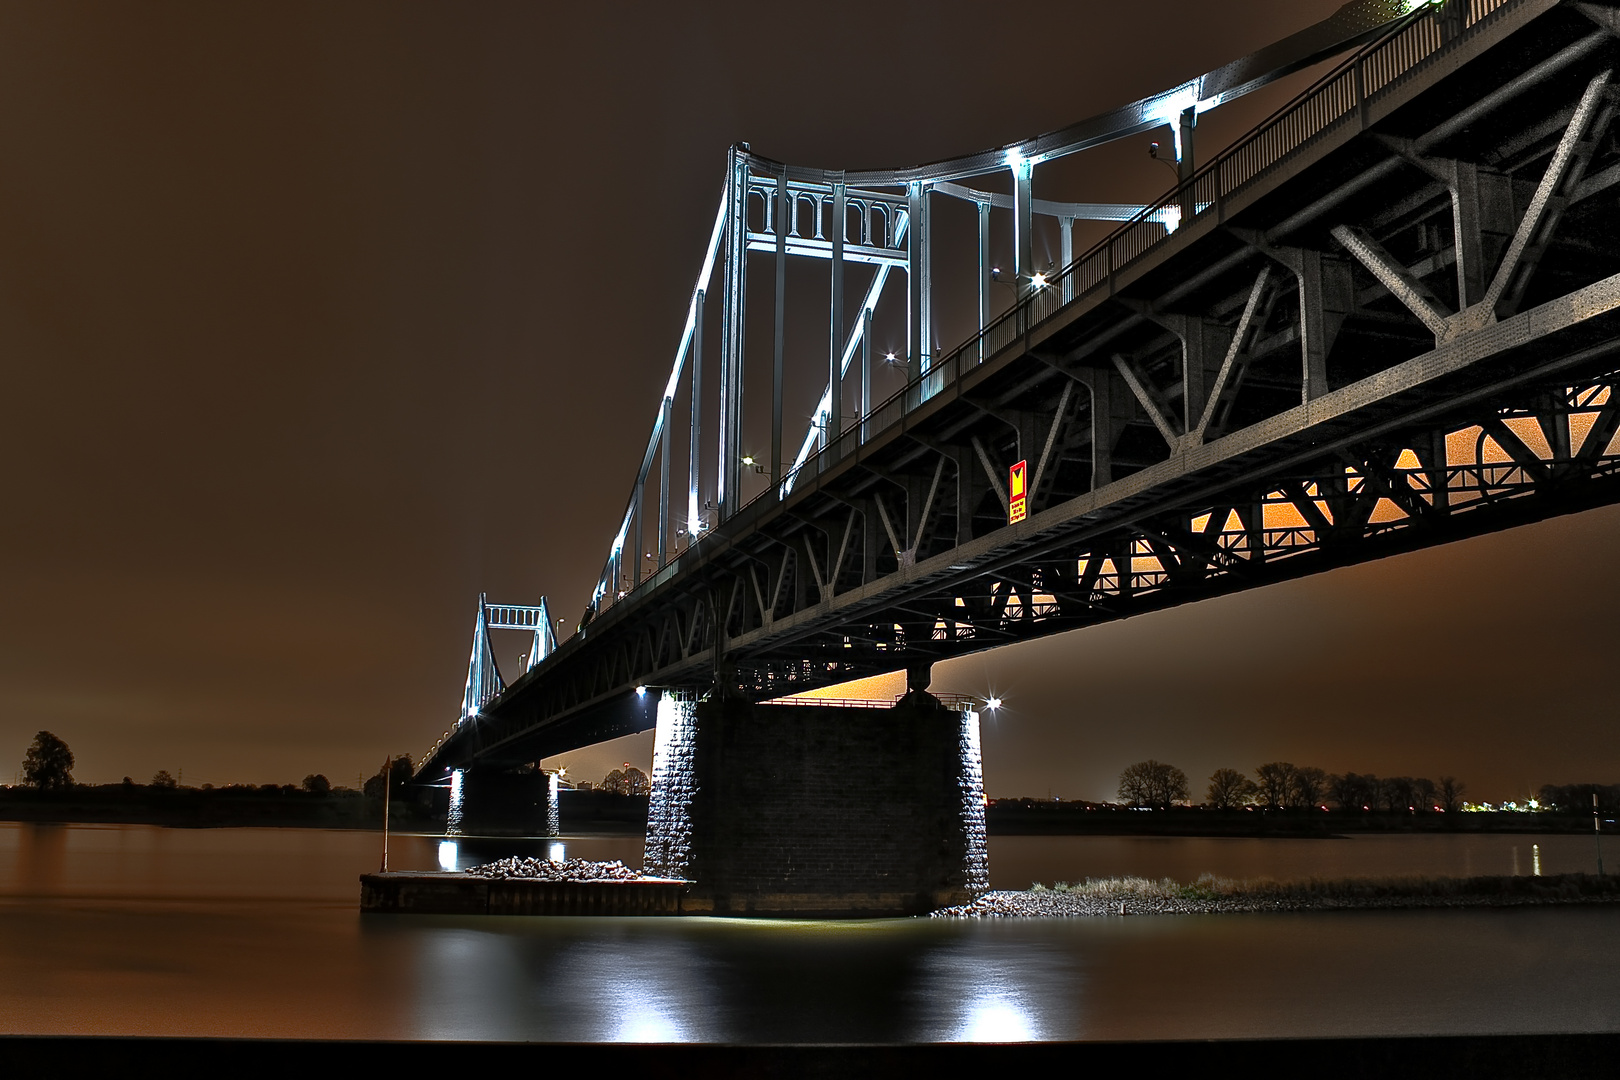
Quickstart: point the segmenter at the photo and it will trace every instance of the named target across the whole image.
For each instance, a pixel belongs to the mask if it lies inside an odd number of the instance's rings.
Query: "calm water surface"
[[[377,834],[310,830],[177,830],[135,826],[0,826],[0,1031],[310,1037],[772,1042],[1099,1039],[1620,1030],[1620,910],[1609,908],[976,922],[932,920],[820,923],[703,919],[361,918],[355,876],[378,863]],[[1274,877],[1513,872],[1532,872],[1536,843],[1545,874],[1592,867],[1590,837],[1417,837],[1333,841],[1004,837],[991,840],[992,877],[998,887],[1128,873],[1188,880],[1200,873]],[[557,842],[465,841],[446,849],[437,837],[394,837],[394,868],[460,865],[513,852],[639,861],[640,837],[576,837]]]

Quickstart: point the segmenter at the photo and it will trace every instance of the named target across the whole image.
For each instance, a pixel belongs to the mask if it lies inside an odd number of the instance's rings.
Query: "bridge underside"
[[[636,686],[711,688],[754,701],[943,659],[1620,501],[1620,81],[1620,22],[1610,7],[1529,1],[1507,4],[1373,95],[1357,81],[1353,109],[1324,123],[1320,93],[1205,168],[1184,192],[1184,226],[1139,253],[1123,233],[1089,279],[1077,268],[1020,318],[1011,342],[983,361],[944,363],[889,415],[871,415],[860,438],[839,440],[801,472],[788,497],[762,497],[683,553],[668,570],[603,613],[450,738],[423,769],[426,777],[467,761],[519,763],[653,726],[652,710]],[[1007,468],[1028,461],[1029,515],[1008,525]],[[1307,134],[1260,168],[1254,156],[1291,123]]]

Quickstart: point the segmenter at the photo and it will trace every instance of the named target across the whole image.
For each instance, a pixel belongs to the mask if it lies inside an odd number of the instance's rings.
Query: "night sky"
[[[390,753],[420,754],[456,716],[477,594],[524,604],[544,592],[572,625],[583,609],[619,521],[672,355],[734,140],[776,159],[834,168],[903,165],[1006,144],[1170,86],[1325,17],[1341,0],[1205,3],[575,5],[401,3],[80,4],[54,0],[0,4],[0,778],[10,779],[35,731],[50,728],[75,750],[82,783],[184,770],[185,783],[296,782],[311,771],[351,785]],[[1198,791],[1213,768],[1285,760],[1341,771],[1462,777],[1474,798],[1518,798],[1540,783],[1620,779],[1613,714],[1620,510],[1608,509],[961,660],[936,669],[936,689],[1003,696],[1009,707],[985,722],[989,794],[1110,798],[1121,767],[1150,756],[1182,766]],[[1146,147],[1139,136],[1066,165],[1054,198],[1147,201],[1169,181]],[[1305,85],[1305,75],[1201,120],[1205,157]],[[567,756],[571,774],[591,779],[625,758],[647,767],[650,735]],[[514,634],[499,649],[509,677],[526,642]]]

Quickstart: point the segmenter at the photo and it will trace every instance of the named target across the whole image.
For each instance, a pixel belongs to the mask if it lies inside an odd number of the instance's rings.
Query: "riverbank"
[[[1021,918],[1326,911],[1339,910],[1502,907],[1557,904],[1620,904],[1620,877],[1566,874],[1547,876],[1364,878],[1283,882],[1268,880],[1237,881],[1204,875],[1188,886],[1169,879],[1118,878],[1035,886],[1026,891],[991,891],[969,904],[934,911],[935,918]]]
[[[61,791],[38,791],[21,788],[0,789],[0,820],[52,824],[111,824],[152,825],[177,828],[271,828],[382,829],[383,800],[348,790],[317,795],[289,785],[235,786],[220,788],[164,787],[116,784],[112,785],[77,785]],[[442,816],[434,813],[432,807],[398,799],[388,810],[393,829],[442,829]]]
[[[1004,799],[990,801],[986,809],[986,824],[989,835],[1016,836],[1148,836],[1333,838],[1356,834],[1454,833],[1461,834],[1512,833],[1537,834],[1592,832],[1592,816],[1551,813],[1400,811],[1355,811],[1248,807],[1221,811],[1201,807],[1135,808],[1103,804]]]
[[[179,828],[305,828],[382,830],[383,799],[346,788],[319,795],[288,785],[236,785],[219,788],[111,784],[107,785],[77,785],[61,791],[39,791],[20,787],[0,788],[0,821],[63,824],[134,824]],[[559,797],[564,830],[640,833],[645,831],[647,797],[564,790]],[[389,808],[390,825],[394,830],[442,833],[446,824],[447,796],[444,789],[410,788],[407,797],[396,794]]]
[[[1079,836],[1331,839],[1370,834],[1591,834],[1591,816],[1544,813],[1409,813],[1247,809],[1221,812],[1194,807],[1146,810],[1098,804],[1029,800],[992,800],[985,811],[989,836]],[[141,824],[180,828],[252,827],[382,829],[382,800],[343,788],[321,796],[287,785],[164,788],[118,784],[77,786],[60,792],[0,787],[0,821],[73,824]],[[609,792],[564,790],[558,794],[562,833],[607,832],[629,835],[645,832],[648,796],[620,795]],[[389,812],[393,829],[443,833],[447,807],[446,789],[412,789],[408,797],[396,797]]]

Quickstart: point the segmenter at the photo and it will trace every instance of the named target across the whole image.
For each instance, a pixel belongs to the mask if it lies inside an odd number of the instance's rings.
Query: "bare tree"
[[[623,795],[644,795],[650,793],[650,782],[646,774],[637,768],[627,765],[623,770],[616,769],[609,773],[598,787],[603,790]]]
[[[1178,768],[1150,759],[1125,768],[1120,777],[1119,797],[1129,805],[1167,807],[1173,803],[1187,800],[1189,789],[1185,774]]]
[[[1433,781],[1426,778],[1418,778],[1413,780],[1413,805],[1420,811],[1431,811],[1437,807],[1437,786]]]
[[[1118,794],[1121,801],[1131,806],[1145,806],[1151,804],[1152,784],[1151,770],[1159,763],[1150,760],[1131,765],[1121,772],[1119,781]]]
[[[1393,812],[1404,811],[1413,806],[1415,798],[1414,783],[1411,777],[1394,777],[1383,779],[1380,783],[1380,796],[1386,810]]]
[[[1460,812],[1464,795],[1466,791],[1465,785],[1452,776],[1441,776],[1438,783],[1438,795],[1442,809],[1449,813]]]
[[[1327,789],[1333,801],[1344,811],[1359,811],[1371,808],[1377,800],[1376,792],[1379,782],[1375,776],[1352,773],[1329,776]]]
[[[1326,786],[1327,777],[1323,769],[1315,767],[1299,767],[1294,770],[1290,784],[1290,805],[1300,808],[1313,808],[1320,805]]]
[[[1164,766],[1161,783],[1158,793],[1160,806],[1167,807],[1175,803],[1184,803],[1188,800],[1190,792],[1188,780],[1184,772],[1178,768],[1171,766]]]
[[[1292,780],[1296,768],[1289,762],[1274,762],[1260,765],[1256,771],[1256,779],[1260,801],[1266,806],[1275,808],[1287,805],[1293,787]]]
[[[650,791],[650,781],[646,774],[637,768],[631,767],[624,771],[624,785],[626,794],[635,795],[648,795]]]
[[[1216,769],[1210,778],[1207,799],[1208,803],[1212,808],[1224,810],[1247,804],[1258,791],[1257,785],[1240,772],[1229,768]]]

